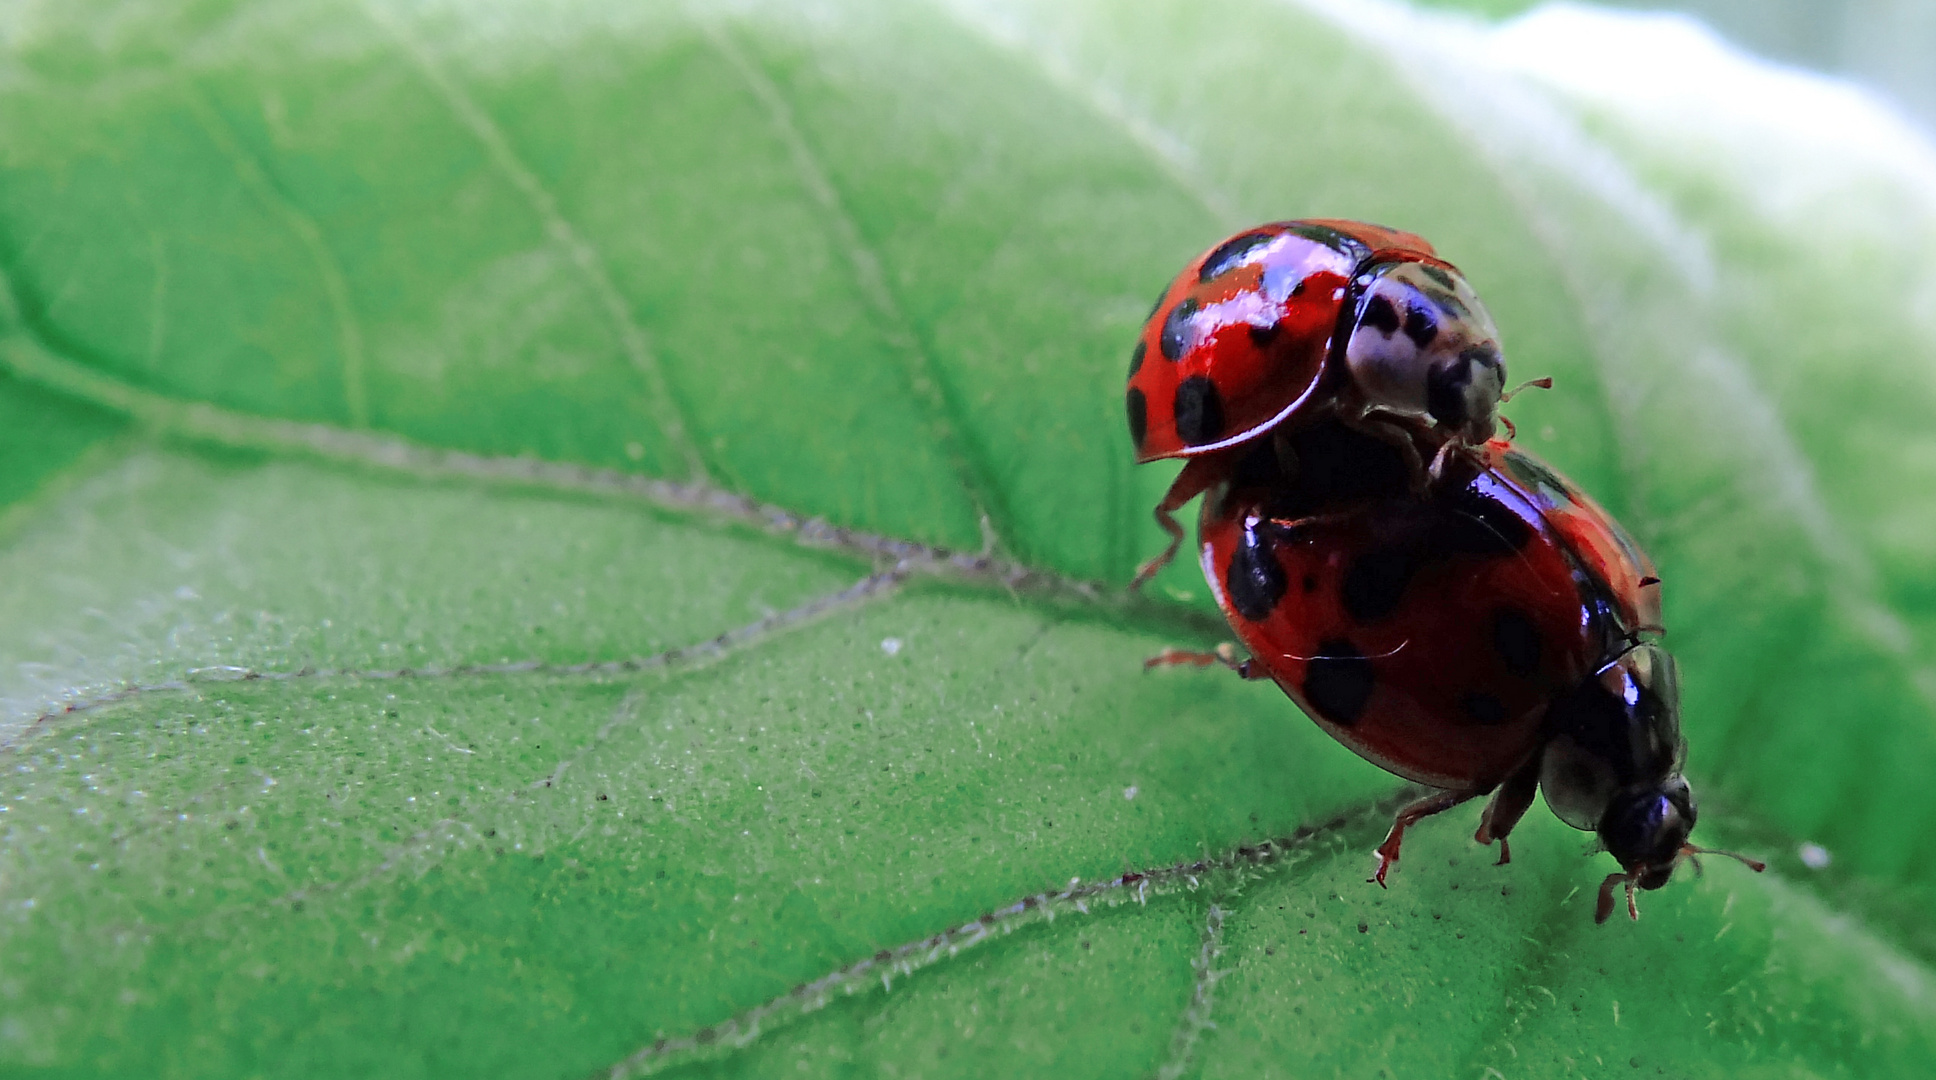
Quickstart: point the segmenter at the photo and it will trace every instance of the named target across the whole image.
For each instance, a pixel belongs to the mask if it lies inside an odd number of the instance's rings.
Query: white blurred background
[[[1699,19],[1738,47],[1766,58],[1848,78],[1880,93],[1926,132],[1936,133],[1936,0],[1682,0],[1676,4],[1646,0],[1600,0],[1606,6],[1638,11],[1679,12]],[[1470,11],[1497,18],[1508,18],[1540,6],[1528,0],[1428,0],[1429,5]]]

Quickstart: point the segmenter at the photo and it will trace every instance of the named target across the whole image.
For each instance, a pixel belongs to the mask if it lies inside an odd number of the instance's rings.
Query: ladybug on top
[[[1461,273],[1413,233],[1357,222],[1315,219],[1268,224],[1240,232],[1193,260],[1162,293],[1134,347],[1125,407],[1139,462],[1181,457],[1190,461],[1155,511],[1158,522],[1172,538],[1168,550],[1138,571],[1138,587],[1173,557],[1184,536],[1172,513],[1218,480],[1229,464],[1228,450],[1264,435],[1290,419],[1332,413],[1345,423],[1381,437],[1411,459],[1414,486],[1420,490],[1442,471],[1448,453],[1480,447],[1496,433],[1499,404],[1507,399],[1504,364],[1492,319]],[[1420,435],[1434,452],[1429,463],[1416,450]]]

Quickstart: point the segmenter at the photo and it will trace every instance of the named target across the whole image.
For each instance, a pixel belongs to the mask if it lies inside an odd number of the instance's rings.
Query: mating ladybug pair
[[[1508,392],[1494,323],[1462,275],[1416,235],[1352,221],[1291,221],[1243,231],[1194,260],[1160,297],[1133,352],[1126,406],[1140,461],[1182,457],[1186,464],[1154,513],[1171,545],[1137,573],[1138,586],[1175,556],[1184,534],[1173,513],[1200,494],[1200,563],[1220,607],[1250,655],[1167,651],[1149,664],[1224,663],[1245,678],[1271,678],[1327,732],[1375,765],[1439,791],[1402,809],[1377,854],[1376,882],[1383,885],[1409,824],[1489,793],[1475,838],[1509,858],[1507,836],[1540,791],[1562,821],[1596,835],[1623,868],[1601,886],[1595,920],[1610,916],[1618,884],[1635,919],[1634,888],[1660,889],[1681,861],[1707,851],[1687,843],[1697,809],[1684,776],[1675,663],[1661,646],[1660,581],[1650,561],[1617,523],[1555,471],[1495,434]]]

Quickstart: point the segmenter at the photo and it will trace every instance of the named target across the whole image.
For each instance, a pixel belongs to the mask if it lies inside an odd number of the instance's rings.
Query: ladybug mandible
[[[1449,464],[1444,480],[1420,495],[1406,483],[1407,459],[1387,441],[1331,419],[1277,433],[1238,460],[1206,495],[1200,517],[1200,559],[1216,600],[1252,658],[1240,662],[1228,646],[1212,654],[1167,651],[1149,664],[1222,662],[1246,678],[1271,678],[1328,733],[1387,771],[1440,791],[1401,810],[1377,854],[1376,882],[1383,885],[1409,824],[1490,792],[1475,839],[1501,842],[1500,864],[1510,861],[1507,837],[1539,791],[1562,821],[1595,834],[1623,868],[1603,881],[1595,920],[1612,913],[1615,887],[1624,884],[1629,914],[1637,918],[1633,889],[1659,889],[1682,860],[1707,851],[1687,843],[1697,809],[1683,769],[1675,661],[1660,645],[1659,580],[1650,561],[1617,523],[1558,473],[1505,441],[1493,441]]]
[[[1173,513],[1215,481],[1228,464],[1229,453],[1294,417],[1333,411],[1346,422],[1380,435],[1409,457],[1414,487],[1439,473],[1449,450],[1482,445],[1496,431],[1499,404],[1509,398],[1495,324],[1461,273],[1415,234],[1369,224],[1335,220],[1306,220],[1268,224],[1237,233],[1190,262],[1159,297],[1133,350],[1125,405],[1139,462],[1178,457],[1189,461],[1154,513],[1172,541],[1162,555],[1141,567],[1131,588],[1139,586],[1173,558],[1184,537]],[[1428,453],[1419,456],[1413,440],[1423,434]]]

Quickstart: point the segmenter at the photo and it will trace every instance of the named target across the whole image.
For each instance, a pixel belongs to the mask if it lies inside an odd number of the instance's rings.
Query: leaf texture
[[[1936,217],[1936,154],[1858,139],[1871,107],[1834,86],[1758,68],[1679,26],[1551,8],[1498,28],[1391,4],[1116,5],[1019,1],[703,6],[293,2],[21,5],[0,23],[0,819],[0,1063],[24,1075],[991,1075],[1911,1075],[1932,1060],[1932,699],[1930,270],[1919,257]],[[1215,642],[1221,628],[1187,559],[1138,601],[1118,590],[1161,539],[1147,518],[1167,476],[1131,465],[1119,411],[1125,349],[1158,286],[1192,253],[1244,223],[1305,215],[1379,219],[1429,235],[1488,298],[1518,376],[1554,375],[1557,389],[1512,403],[1521,436],[1637,529],[1662,567],[1706,838],[1771,855],[1767,876],[1724,865],[1649,896],[1641,924],[1593,926],[1587,838],[1536,812],[1499,868],[1456,813],[1417,830],[1388,893],[1361,880],[1398,786],[1301,719],[1273,687],[1139,664],[1165,645]],[[1581,34],[1635,34],[1681,62],[1639,89],[1563,59]],[[1858,120],[1780,128],[1742,102],[1831,102]]]

